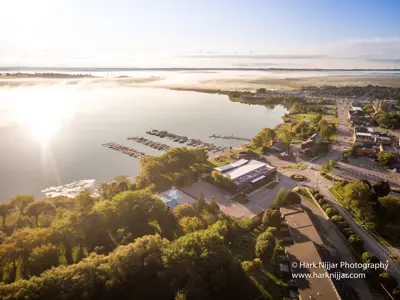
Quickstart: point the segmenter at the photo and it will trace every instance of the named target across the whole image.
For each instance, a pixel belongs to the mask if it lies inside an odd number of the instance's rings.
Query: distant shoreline
[[[380,72],[400,72],[400,69],[370,69],[366,68],[356,69],[349,69],[343,68],[339,69],[321,68],[179,68],[181,67],[173,68],[105,68],[83,67],[0,67],[0,72],[21,72],[21,73],[29,71],[32,72],[38,71],[43,72],[47,71],[68,72],[107,72],[130,71],[308,71],[312,72],[319,71],[339,71],[355,72],[359,71]]]

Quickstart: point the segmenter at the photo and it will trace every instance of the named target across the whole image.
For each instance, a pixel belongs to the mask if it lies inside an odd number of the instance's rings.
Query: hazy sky
[[[247,67],[336,68],[400,68],[400,1],[370,0],[292,0],[259,0],[201,0],[39,0],[0,0],[0,66],[109,67]]]

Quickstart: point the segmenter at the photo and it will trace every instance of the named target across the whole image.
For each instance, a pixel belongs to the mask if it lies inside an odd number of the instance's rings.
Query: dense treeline
[[[344,203],[358,218],[362,220],[367,227],[372,230],[391,240],[395,243],[399,243],[400,231],[400,198],[389,195],[391,189],[387,182],[379,181],[372,186],[367,180],[360,180],[362,181],[342,182],[336,182],[332,188],[342,197]]]
[[[140,161],[141,168],[141,172],[136,178],[136,187],[143,188],[153,184],[158,189],[163,189],[172,185],[181,186],[196,179],[203,171],[207,170],[207,152],[202,148],[189,149],[185,147],[179,148],[171,148],[161,155],[156,157],[142,157]]]
[[[151,299],[173,299],[176,292],[182,290],[193,299],[218,299],[222,297],[246,299],[258,295],[251,292],[256,292],[244,273],[239,263],[232,256],[224,243],[224,237],[228,232],[227,222],[218,221],[207,229],[188,234],[171,242],[158,235],[149,235],[136,239],[134,243],[124,246],[120,246],[108,255],[98,255],[94,253],[77,264],[57,267],[45,272],[40,277],[33,277],[28,280],[21,280],[9,285],[0,286],[0,298],[5,299]]]
[[[318,96],[329,96],[352,97],[362,97],[364,96],[379,99],[389,99],[400,100],[400,88],[381,86],[368,85],[366,86],[342,86],[338,87],[334,86],[320,86],[322,87],[309,86],[303,87],[302,90],[312,92],[313,95]]]
[[[110,199],[95,197],[86,192],[82,192],[74,199],[65,198],[66,205],[54,207],[56,213],[51,213],[51,222],[39,220],[36,228],[36,217],[30,217],[28,227],[17,228],[8,236],[0,233],[0,257],[1,263],[0,278],[6,285],[0,285],[0,299],[108,299],[116,297],[126,299],[173,299],[175,294],[181,291],[190,299],[220,299],[225,296],[249,299],[259,296],[259,292],[243,271],[240,263],[232,254],[228,246],[236,223],[219,212],[219,207],[215,200],[207,203],[201,194],[195,206],[186,204],[177,206],[172,212],[162,200],[147,190],[132,191],[128,190],[117,194]],[[31,197],[19,195],[20,201]],[[45,199],[50,203],[54,199]],[[57,203],[63,202],[57,198]]]

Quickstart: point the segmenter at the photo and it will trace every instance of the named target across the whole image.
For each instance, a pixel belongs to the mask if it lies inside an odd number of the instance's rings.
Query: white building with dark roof
[[[251,160],[241,159],[233,163],[219,167],[214,169],[218,171],[223,175],[231,179],[238,188],[242,188],[249,184],[254,184],[265,179],[269,175],[275,174],[277,170],[276,168],[264,162],[256,160]]]

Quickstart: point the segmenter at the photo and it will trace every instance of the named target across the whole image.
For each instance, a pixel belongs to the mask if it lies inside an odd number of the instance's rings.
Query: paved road
[[[289,176],[295,173],[307,176],[309,179],[308,185],[319,190],[322,195],[324,195],[327,200],[343,217],[355,233],[363,239],[364,243],[365,249],[377,257],[384,262],[389,261],[389,271],[400,283],[400,266],[389,256],[392,249],[381,244],[372,236],[366,231],[348,214],[347,210],[340,205],[329,192],[328,189],[333,183],[319,175],[318,169],[331,158],[332,160],[341,158],[345,149],[348,149],[351,143],[351,134],[347,116],[348,104],[339,102],[338,105],[338,113],[339,123],[337,135],[337,148],[340,150],[334,150],[325,156],[311,163],[305,163],[311,168],[307,170],[285,170],[281,172]],[[354,178],[354,175],[358,174],[365,177],[370,180],[369,174],[386,179],[388,178],[383,177],[385,173],[370,170],[366,170],[355,166],[351,166],[347,164],[339,163],[353,172],[351,177]],[[389,179],[392,181],[396,184],[400,184],[400,174],[399,177],[394,177],[397,179]]]
[[[321,237],[327,239],[329,244],[330,244],[335,248],[338,255],[337,259],[351,263],[357,262],[352,253],[345,238],[343,237],[338,229],[329,219],[327,220],[319,208],[311,203],[310,201],[306,200],[302,196],[302,205],[306,207],[310,210],[314,225],[319,229]],[[374,296],[372,295],[366,282],[364,279],[353,279],[351,280],[347,280],[347,284],[351,286],[358,295],[360,299],[374,299]],[[345,268],[342,270],[346,273],[359,273],[360,270],[352,268]]]

